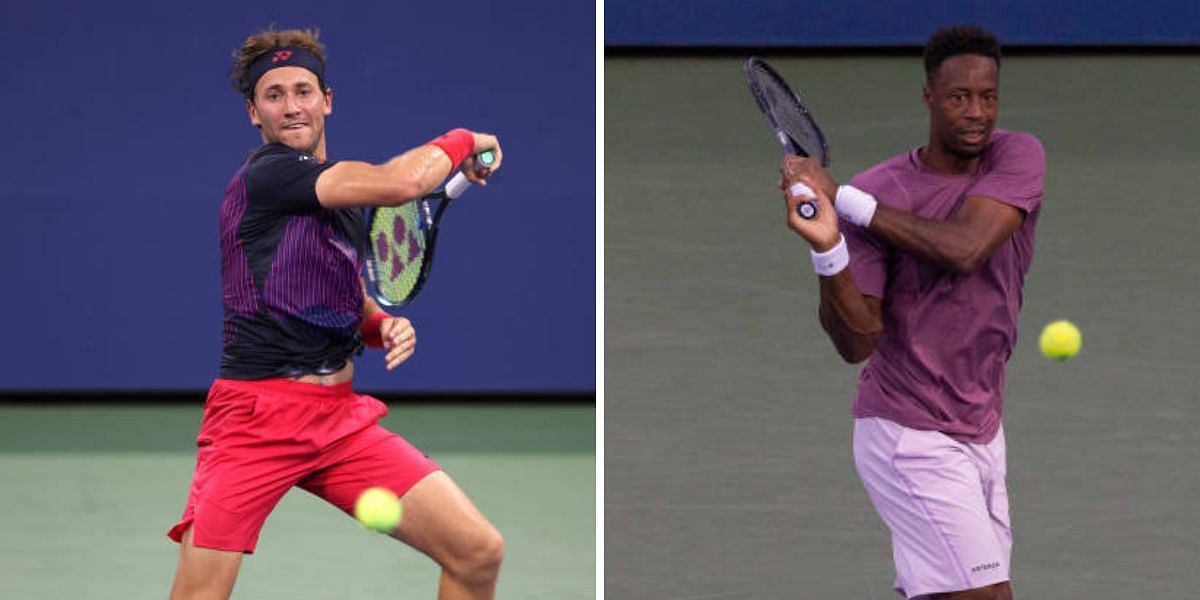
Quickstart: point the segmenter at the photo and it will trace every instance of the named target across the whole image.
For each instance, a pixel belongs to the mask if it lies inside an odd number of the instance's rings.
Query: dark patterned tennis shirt
[[[280,144],[266,144],[251,154],[229,183],[220,212],[221,267],[223,308],[223,349],[220,377],[247,380],[315,373],[321,374],[339,371],[363,346],[357,330],[363,314],[363,294],[359,279],[367,238],[362,209],[328,210],[318,203],[315,188],[317,177],[334,163],[321,163],[312,156]]]

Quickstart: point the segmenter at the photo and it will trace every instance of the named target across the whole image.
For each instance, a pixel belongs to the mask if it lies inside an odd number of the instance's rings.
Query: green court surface
[[[169,591],[178,549],[164,534],[182,512],[194,462],[193,442],[202,412],[199,405],[0,405],[0,598],[43,599],[83,598],[96,599],[165,598]],[[596,526],[595,409],[580,405],[393,405],[383,424],[407,438],[441,463],[506,537],[506,554],[497,597],[556,599],[595,599]],[[285,497],[265,525],[257,551],[245,559],[233,598],[278,599],[311,598],[435,598],[439,570],[427,557],[385,536],[367,532],[338,510],[302,491],[294,490]]]
[[[889,536],[857,479],[852,463],[850,407],[859,366],[842,364],[817,322],[817,285],[805,243],[785,227],[783,204],[776,186],[780,152],[745,87],[740,57],[611,57],[605,60],[605,397],[605,592],[611,599],[894,598]],[[1008,365],[1005,419],[1014,536],[1013,585],[1016,598],[1196,598],[1200,593],[1200,443],[1200,319],[1196,318],[1200,285],[1200,143],[1200,56],[1007,56],[1001,70],[1001,127],[1036,133],[1047,148],[1048,174],[1034,262],[1026,281],[1017,347]],[[830,141],[833,175],[842,181],[877,162],[926,142],[928,129],[919,57],[766,57],[804,94]],[[1083,353],[1065,365],[1044,360],[1036,348],[1039,328],[1057,318],[1071,319],[1083,329]]]

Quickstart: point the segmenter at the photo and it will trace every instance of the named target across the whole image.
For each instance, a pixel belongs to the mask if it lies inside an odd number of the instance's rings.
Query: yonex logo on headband
[[[282,61],[285,62],[291,57],[293,51],[287,50],[281,50],[275,52],[272,60],[273,63]]]

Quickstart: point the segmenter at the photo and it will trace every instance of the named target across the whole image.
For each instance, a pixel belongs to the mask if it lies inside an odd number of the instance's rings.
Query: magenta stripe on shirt
[[[234,178],[227,187],[220,215],[220,236],[222,263],[221,267],[222,279],[222,293],[224,305],[238,314],[245,316],[252,314],[257,310],[258,304],[254,289],[253,278],[238,230],[247,206],[247,196],[245,182],[245,172],[243,168]]]
[[[336,328],[352,327],[359,321],[362,300],[361,289],[358,282],[358,257],[348,244],[341,242],[328,221],[319,215],[292,216],[285,228],[265,283],[264,300],[272,310],[289,314],[321,327]]]

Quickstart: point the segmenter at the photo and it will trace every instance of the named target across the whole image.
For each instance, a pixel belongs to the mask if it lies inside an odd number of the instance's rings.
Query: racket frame
[[[830,162],[830,152],[824,135],[815,118],[798,96],[777,71],[759,57],[753,56],[745,62],[744,69],[748,87],[755,101],[785,152],[792,155],[816,158],[826,169]],[[816,137],[820,147],[806,149],[788,132],[782,127],[776,114],[776,107],[769,102],[758,78],[759,74],[767,77],[790,98],[800,115],[808,123]],[[797,206],[797,212],[803,219],[814,219],[817,213],[816,202],[804,201]]]
[[[824,168],[829,166],[830,154],[826,139],[815,118],[800,98],[776,70],[759,57],[752,56],[747,61],[744,68],[748,87],[757,104],[774,132],[785,152],[792,155],[817,158]],[[791,98],[802,117],[809,123],[819,142],[819,149],[805,149],[779,123],[775,108],[769,102],[754,73],[760,72],[768,77]]]

